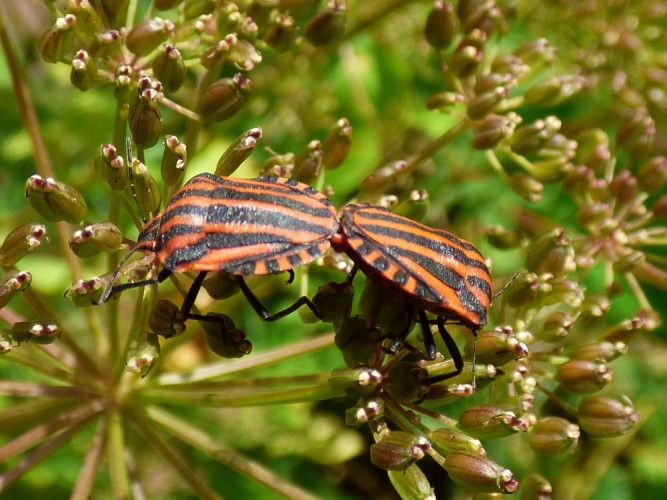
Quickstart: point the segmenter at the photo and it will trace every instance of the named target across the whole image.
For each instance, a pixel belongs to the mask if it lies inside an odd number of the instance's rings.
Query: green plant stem
[[[98,424],[95,435],[83,461],[82,466],[69,500],[86,500],[90,498],[93,488],[94,481],[101,462],[106,445],[107,431],[107,418],[102,418]]]
[[[200,429],[164,410],[156,407],[148,407],[147,416],[154,422],[162,426],[169,432],[183,441],[211,456],[221,463],[242,474],[266,486],[275,492],[291,499],[310,499],[315,498],[297,486],[284,480],[259,464],[241,455],[237,451],[218,442],[211,436],[207,434]]]
[[[463,134],[470,128],[471,122],[467,118],[463,118],[448,130],[425,146],[418,154],[408,159],[406,167],[402,170],[399,175],[404,176],[415,169],[425,160],[431,157],[442,148],[455,140]]]
[[[110,479],[114,498],[118,499],[123,498],[130,498],[130,484],[127,470],[125,464],[125,450],[126,444],[123,420],[120,414],[115,407],[109,407],[106,413],[107,426],[105,439],[108,444],[106,448]]]

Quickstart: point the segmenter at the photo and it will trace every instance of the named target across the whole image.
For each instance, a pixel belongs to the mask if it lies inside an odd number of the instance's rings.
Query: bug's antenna
[[[94,304],[99,305],[105,302],[109,299],[113,292],[114,284],[122,268],[125,263],[129,258],[137,249],[137,247],[135,247],[126,255],[116,268],[99,299]]]
[[[521,274],[521,270],[519,270],[514,273],[514,274],[507,282],[500,291],[496,292],[493,296],[493,299],[495,299],[499,296],[503,294],[513,283],[519,276]]]

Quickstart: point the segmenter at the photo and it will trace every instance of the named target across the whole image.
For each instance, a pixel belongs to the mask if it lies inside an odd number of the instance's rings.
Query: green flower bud
[[[435,499],[434,491],[429,482],[426,476],[416,464],[411,464],[402,471],[390,470],[387,473],[390,480],[400,498],[427,499],[425,500]]]
[[[68,243],[72,251],[80,258],[87,258],[96,255],[100,252],[113,252],[118,250],[122,244],[123,238],[121,231],[113,224],[108,222],[89,225],[73,234]]]
[[[211,275],[203,282],[203,286],[211,298],[215,300],[224,300],[236,294],[239,290],[239,286],[238,282],[233,275],[222,271],[216,273]]]
[[[458,19],[454,11],[454,5],[450,2],[445,2],[441,0],[436,0],[433,7],[429,13],[426,22],[424,32],[427,42],[436,49],[445,49],[451,44],[458,34]]]
[[[216,6],[216,2],[213,0],[190,0],[185,2],[184,9],[184,18],[187,20],[191,20],[203,16],[210,14],[215,10]]]
[[[132,174],[133,186],[140,212],[144,216],[151,217],[159,211],[161,200],[161,194],[157,183],[148,170],[146,166],[134,157],[130,166]]]
[[[372,395],[376,389],[383,381],[383,376],[378,370],[365,367],[359,368],[349,368],[337,369],[332,372],[329,381],[330,386],[334,389],[338,390],[343,389],[350,397],[366,397]]]
[[[562,123],[556,116],[549,116],[545,118],[536,120],[532,123],[517,128],[509,141],[510,147],[516,152],[522,155],[530,155],[535,154],[546,145],[549,140],[560,130]]]
[[[252,345],[250,341],[246,339],[246,333],[234,327],[233,321],[228,316],[216,313],[208,313],[207,316],[211,317],[222,318],[223,322],[202,321],[201,323],[206,335],[206,339],[210,349],[216,354],[224,358],[230,359],[243,357],[252,351]]]
[[[336,330],[350,317],[354,295],[354,288],[352,283],[345,281],[341,283],[330,282],[324,285],[320,286],[312,301],[322,316],[322,321],[333,323]]]
[[[126,65],[122,65],[117,68],[115,79],[114,97],[118,102],[121,113],[122,111],[122,116],[127,117],[130,99],[133,88],[134,76],[134,71],[132,67]]]
[[[365,318],[361,317],[352,317],[345,320],[336,332],[335,339],[335,344],[342,353],[344,359],[347,365],[351,367],[367,366],[371,365],[375,357],[377,344],[380,338],[380,334],[378,330],[368,326]]]
[[[68,0],[66,8],[66,12],[75,16],[76,18],[76,34],[85,36],[85,38],[90,38],[103,29],[103,23],[100,17],[88,0]]]
[[[380,399],[372,399],[368,400],[360,400],[355,407],[345,411],[345,424],[351,427],[359,427],[359,426],[375,420],[383,415],[385,407],[384,400]]]
[[[570,239],[566,236],[563,228],[556,228],[537,239],[529,246],[526,257],[526,269],[531,272],[538,274],[550,273],[554,276],[559,277],[573,272],[576,268],[574,257],[574,250],[571,244]]]
[[[123,39],[119,31],[114,29],[110,29],[96,33],[95,38],[88,48],[88,52],[92,58],[98,59],[116,57],[120,50],[121,52]]]
[[[71,64],[70,79],[71,83],[80,90],[84,92],[93,87],[96,81],[97,73],[97,66],[95,60],[89,56],[87,52],[83,50],[79,50],[76,54]]]
[[[481,0],[459,0],[457,7],[457,14],[460,20],[464,32],[469,33],[474,30],[479,30],[489,34],[494,31],[502,15],[500,10],[493,1]]]
[[[319,176],[322,163],[323,153],[320,140],[312,140],[295,155],[294,170],[294,177],[298,180],[305,183],[310,183]]]
[[[520,120],[513,112],[505,116],[501,115],[490,114],[473,124],[473,131],[472,146],[476,149],[484,150],[493,148],[503,141],[509,139],[513,133],[516,125]]]
[[[552,496],[552,488],[549,482],[545,478],[538,474],[532,474],[523,478],[521,485],[521,493],[520,500],[551,500]]]
[[[63,220],[76,225],[85,219],[87,212],[87,206],[81,193],[72,187],[64,183],[58,182],[51,178],[44,179],[38,175],[33,175],[26,182],[26,197],[35,210],[48,220],[53,221],[59,221]]]
[[[581,315],[592,317],[600,317],[609,311],[611,304],[610,298],[603,295],[596,295],[587,295],[580,308]]]
[[[25,321],[12,324],[12,335],[15,340],[22,341],[31,342],[42,345],[52,344],[56,338],[60,337],[61,331],[57,324],[51,321]]]
[[[370,193],[384,192],[389,188],[395,185],[398,177],[408,166],[407,162],[400,160],[388,164],[378,169],[364,178],[362,179],[360,187],[362,191]]]
[[[127,183],[127,170],[123,157],[117,154],[116,148],[110,144],[103,144],[98,151],[94,161],[95,168],[98,173],[109,185],[114,190],[121,191]]]
[[[505,99],[509,93],[509,89],[506,87],[496,87],[496,88],[480,94],[472,98],[468,104],[468,115],[471,119],[476,120],[480,119],[487,115],[497,108]]]
[[[5,354],[9,352],[14,348],[18,347],[21,343],[19,341],[15,340],[10,330],[2,329],[0,332],[0,355]]]
[[[98,277],[90,280],[79,280],[72,284],[65,292],[64,296],[69,300],[77,307],[89,307],[93,305],[98,305],[107,284],[107,282]]]
[[[532,67],[551,63],[555,60],[556,54],[556,48],[550,45],[548,40],[545,38],[540,38],[528,42],[515,49],[514,55],[520,58],[527,65]]]
[[[434,430],[429,436],[432,442],[439,448],[448,453],[458,452],[459,451],[477,453],[484,453],[484,449],[482,443],[477,439],[465,433],[453,428],[441,427]]]
[[[212,84],[203,94],[200,105],[201,112],[204,119],[210,121],[222,121],[230,118],[240,110],[242,106],[246,103],[252,90],[252,84],[250,80],[239,73],[232,78],[223,78]]]
[[[352,128],[346,118],[341,118],[336,123],[329,131],[322,146],[323,155],[322,162],[325,167],[329,169],[338,167],[346,158],[351,146],[351,142]]]
[[[540,306],[544,307],[548,305],[561,303],[568,304],[573,307],[580,307],[583,302],[585,295],[581,284],[574,280],[564,279],[552,280],[550,275],[544,275],[543,283],[541,287],[543,293],[540,299]]]
[[[517,432],[525,432],[528,428],[527,422],[517,417],[513,411],[504,406],[489,404],[480,404],[469,407],[459,414],[458,428],[465,432],[471,436],[480,439],[490,439],[508,436]]]
[[[562,453],[573,450],[576,446],[580,435],[579,427],[564,418],[550,416],[539,419],[531,429],[528,434],[528,441],[530,446],[536,453],[545,454],[555,454]]]
[[[216,167],[215,174],[222,177],[227,176],[234,172],[253,152],[258,140],[262,137],[262,128],[252,128],[241,135],[231,144],[219,159]]]
[[[183,333],[186,327],[180,316],[180,308],[171,301],[163,299],[157,299],[154,304],[148,319],[147,325],[150,331],[167,339],[177,336]]]
[[[511,73],[490,73],[478,77],[475,82],[473,89],[475,94],[479,95],[491,92],[499,88],[504,88],[508,90],[516,86],[516,79]]]
[[[451,57],[449,66],[452,73],[460,79],[464,79],[475,74],[484,57],[483,50],[473,45],[462,42]]]
[[[635,110],[635,114],[624,123],[618,132],[616,138],[618,146],[627,148],[642,154],[649,148],[651,148],[655,138],[656,132],[656,125],[654,120],[647,109],[642,107]]]
[[[399,203],[394,209],[395,212],[411,219],[419,221],[425,217],[430,204],[430,200],[429,193],[425,190],[414,190],[409,193],[408,197]]]
[[[185,144],[179,141],[177,137],[172,135],[166,135],[164,142],[164,150],[161,161],[161,177],[165,185],[173,187],[179,185],[183,178],[188,163],[187,148]]]
[[[371,462],[378,467],[387,470],[396,470],[403,471],[410,465],[424,457],[426,452],[432,447],[427,438],[402,431],[392,431],[381,438],[381,440],[371,445],[370,452]]]
[[[564,390],[577,393],[586,393],[598,391],[608,384],[612,379],[612,373],[606,361],[600,360],[572,359],[558,366],[556,377]]]
[[[412,362],[400,361],[391,365],[386,375],[383,387],[396,401],[405,402],[421,401],[428,391],[429,387],[428,379],[429,375],[425,369]]]
[[[12,298],[17,294],[26,290],[30,286],[32,278],[31,272],[23,271],[11,270],[0,279],[0,309],[7,305]]]
[[[154,18],[143,21],[132,28],[127,35],[125,42],[128,49],[131,52],[139,56],[145,56],[149,54],[161,44],[165,42],[170,35],[175,31],[175,26],[172,21],[159,18]]]
[[[501,249],[512,249],[517,248],[524,242],[524,238],[518,230],[511,230],[499,225],[494,225],[487,229],[486,234],[489,241],[494,247]]]
[[[524,63],[520,58],[515,55],[500,52],[494,57],[491,63],[490,71],[493,73],[498,73],[502,74],[505,73],[510,74],[517,80],[521,79],[530,73],[530,67]]]
[[[656,156],[644,162],[639,168],[637,175],[638,184],[640,189],[647,192],[652,195],[659,193],[663,189],[667,182],[667,158],[664,156]]]
[[[628,351],[628,345],[622,342],[614,342],[602,341],[594,343],[581,345],[575,348],[572,354],[573,359],[587,360],[594,361],[598,360],[611,361]]]
[[[453,92],[438,92],[440,93],[433,94],[428,97],[426,101],[426,107],[430,110],[436,110],[446,111],[453,106],[465,102],[465,97],[459,93]]]
[[[501,366],[509,362],[529,356],[528,348],[525,343],[520,341],[511,331],[492,330],[482,332],[477,334],[476,343],[474,338],[469,341],[465,346],[464,351],[465,358],[472,358],[476,348],[476,361],[480,363],[489,364],[496,366]]]
[[[291,178],[294,166],[295,155],[291,152],[284,154],[279,154],[271,151],[271,155],[264,162],[260,170],[261,176],[274,176]]]
[[[613,271],[620,274],[634,271],[637,267],[646,261],[646,255],[640,251],[637,250],[633,251],[629,251],[626,253],[617,257],[617,260],[613,264]]]
[[[139,339],[133,341],[128,350],[126,361],[126,369],[128,372],[140,374],[142,377],[147,375],[160,353],[160,346],[157,334],[149,332],[143,332]]]
[[[584,77],[576,75],[563,75],[559,76],[554,76],[544,80],[528,88],[524,94],[524,104],[533,104],[548,107],[557,106],[582,90],[586,82]]]
[[[427,369],[431,386],[426,398],[430,401],[440,404],[448,404],[458,400],[462,397],[468,397],[476,391],[480,390],[498,377],[504,375],[503,371],[491,365],[475,364],[465,362],[461,374],[451,376],[455,369],[454,362],[449,358],[448,360],[439,360],[421,364],[423,368]],[[473,389],[473,379],[476,383]]]
[[[41,39],[39,48],[42,56],[45,62],[56,63],[62,59],[71,51],[75,34],[75,27],[77,23],[76,15],[68,14],[63,17],[57,19],[53,27],[46,31]]]
[[[467,489],[474,491],[493,493],[513,493],[518,490],[519,484],[510,470],[506,469],[483,455],[469,452],[456,452],[447,455],[444,467],[452,481]]]
[[[239,39],[236,44],[233,45],[227,57],[227,60],[235,65],[240,70],[245,71],[249,71],[262,61],[262,55],[255,47],[253,43],[245,39]]]
[[[137,147],[144,149],[154,146],[157,142],[161,133],[162,127],[162,119],[159,105],[159,101],[162,95],[159,82],[154,81],[147,77],[140,79],[135,90],[130,96],[129,111],[129,125],[133,140]]]
[[[154,59],[152,65],[153,74],[159,80],[166,91],[174,92],[180,88],[185,80],[186,72],[186,68],[180,51],[171,45],[167,43],[163,45],[162,50]]]
[[[574,325],[576,317],[566,312],[560,311],[556,311],[547,317],[544,323],[542,331],[538,332],[537,335],[539,338],[548,342],[559,341],[566,337],[571,329]]]
[[[512,282],[507,289],[504,294],[505,299],[510,306],[510,307],[517,308],[527,304],[537,298],[540,290],[540,284],[536,275],[532,273],[523,273]]]
[[[304,28],[304,37],[313,45],[319,47],[335,43],[341,38],[345,29],[346,22],[347,6],[345,1],[341,0],[329,0],[325,8],[319,12],[307,22]]]
[[[275,51],[279,53],[285,52],[292,47],[296,38],[297,31],[295,21],[291,16],[283,14],[277,14],[265,31],[264,38],[265,43]]]
[[[640,420],[639,414],[635,412],[631,401],[627,397],[623,396],[616,398],[606,396],[596,395],[584,398],[580,403],[578,409],[578,414],[579,424],[583,431],[595,437],[605,438],[614,437],[626,434],[634,429]]]
[[[14,265],[41,244],[43,238],[47,237],[46,227],[43,224],[31,223],[20,226],[9,233],[5,238],[0,248],[0,265],[9,267]]]
[[[513,190],[515,192],[528,201],[535,203],[539,202],[544,188],[543,184],[529,174],[524,172],[518,172],[510,177],[510,186]]]
[[[238,42],[238,37],[233,33],[225,36],[225,38],[219,41],[214,45],[205,50],[200,57],[200,64],[207,69],[211,69],[216,67],[226,60],[227,60],[233,48]]]

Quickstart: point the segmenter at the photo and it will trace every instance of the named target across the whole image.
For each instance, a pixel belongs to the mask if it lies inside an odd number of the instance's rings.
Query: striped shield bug
[[[471,330],[474,334],[486,324],[492,293],[492,286],[489,272],[484,259],[476,247],[444,230],[434,229],[395,213],[388,209],[364,203],[352,203],[345,206],[340,213],[340,227],[330,242],[336,251],[346,253],[355,264],[351,278],[358,268],[374,283],[391,291],[410,305],[411,312],[420,323],[428,360],[436,357],[436,347],[429,325],[434,321],[427,319],[426,312],[434,314],[439,332],[452,356],[456,369],[454,373],[434,377],[431,382],[446,379],[462,372],[463,360],[457,346],[445,328],[446,321],[462,324]],[[402,343],[409,331],[403,331],[398,337]]]
[[[323,194],[302,182],[280,177],[263,177],[252,179],[238,179],[203,173],[192,178],[173,195],[162,212],[148,221],[140,232],[135,250],[154,253],[161,270],[149,279],[110,286],[106,289],[98,303],[104,302],[112,295],[127,289],[161,282],[174,273],[199,271],[181,307],[181,317],[216,322],[215,317],[197,315],[190,312],[207,272],[224,271],[234,276],[241,290],[259,316],[268,321],[280,319],[305,304],[319,317],[315,307],[305,295],[285,309],[273,314],[269,313],[245,283],[243,276],[289,272],[292,281],[294,267],[310,263],[324,254],[330,247],[330,240],[337,230],[336,210]]]

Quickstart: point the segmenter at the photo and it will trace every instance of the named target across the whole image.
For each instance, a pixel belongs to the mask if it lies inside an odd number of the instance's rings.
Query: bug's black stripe
[[[467,283],[472,287],[481,291],[490,298],[492,294],[492,290],[489,282],[476,276],[467,276]]]

